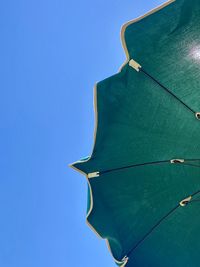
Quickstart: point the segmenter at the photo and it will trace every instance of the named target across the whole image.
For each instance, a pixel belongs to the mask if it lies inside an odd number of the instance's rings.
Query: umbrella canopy
[[[122,41],[127,57],[119,73],[98,83],[95,88],[95,101],[96,121],[95,140],[92,155],[71,165],[72,167],[85,174],[88,180],[88,207],[87,220],[89,224],[98,235],[106,239],[116,263],[121,266],[132,267],[195,267],[199,266],[200,240],[199,228],[200,224],[200,181],[200,142],[198,138],[200,130],[200,0],[178,0],[168,2],[145,15],[124,25],[122,29]]]

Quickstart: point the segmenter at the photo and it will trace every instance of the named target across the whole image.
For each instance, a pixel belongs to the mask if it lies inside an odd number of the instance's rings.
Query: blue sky
[[[0,71],[1,75],[0,84],[0,128],[1,136],[0,147],[1,151],[0,170],[0,267],[64,267],[68,266],[85,267],[115,266],[103,240],[98,239],[85,223],[86,199],[86,179],[78,173],[68,167],[68,164],[90,154],[92,149],[94,120],[93,107],[93,87],[96,82],[116,73],[126,58],[122,48],[119,35],[122,24],[144,13],[163,2],[159,0],[138,1],[100,0],[92,1],[36,0],[32,1],[20,0],[16,1],[6,0],[1,3],[0,14],[0,27],[1,37],[0,48],[1,58]]]

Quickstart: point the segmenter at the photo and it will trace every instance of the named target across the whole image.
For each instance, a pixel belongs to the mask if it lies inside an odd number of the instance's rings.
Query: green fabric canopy
[[[178,0],[168,2],[138,19],[125,24],[122,29],[122,42],[127,55],[127,59],[119,73],[98,83],[95,88],[96,127],[94,148],[91,156],[72,164],[72,167],[84,173],[88,180],[88,207],[87,220],[90,225],[101,237],[106,239],[117,264],[121,266],[132,267],[200,267],[200,201],[200,141],[200,122],[199,118],[200,106],[200,0]]]

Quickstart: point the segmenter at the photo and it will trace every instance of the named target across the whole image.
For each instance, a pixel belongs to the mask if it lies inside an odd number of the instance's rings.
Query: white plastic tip
[[[184,163],[184,159],[172,159],[171,161],[170,159],[170,163],[174,164],[179,163]]]
[[[134,60],[132,58],[129,62],[129,66],[130,66],[136,70],[138,73],[140,71],[141,65]]]
[[[127,257],[129,256],[125,256],[122,260],[122,262],[127,262],[129,258]]]
[[[183,200],[179,203],[180,205],[180,206],[184,207],[185,206],[191,201],[192,197],[193,196],[189,196],[189,197]]]
[[[198,120],[200,120],[200,112],[196,112],[195,115]]]
[[[92,178],[99,177],[100,173],[99,175],[99,172],[92,172],[94,173],[89,173],[88,176],[88,178]]]

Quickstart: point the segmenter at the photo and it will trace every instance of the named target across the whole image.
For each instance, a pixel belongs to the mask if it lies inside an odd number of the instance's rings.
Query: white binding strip
[[[145,14],[141,16],[126,23],[122,26],[121,33],[121,41],[126,55],[126,59],[125,61],[120,68],[119,73],[123,67],[129,62],[130,58],[126,44],[125,40],[124,35],[126,29],[129,25],[134,23],[162,9],[167,6],[176,1],[177,0],[170,0],[157,7]],[[77,161],[69,165],[71,167],[77,171],[83,174],[87,177],[88,184],[90,189],[90,207],[86,217],[86,221],[88,225],[94,232],[97,236],[102,238],[99,233],[95,230],[93,226],[89,223],[88,218],[93,208],[93,196],[91,187],[87,174],[75,167],[74,165],[78,163],[82,163],[86,162],[90,160],[91,156],[90,156],[87,160],[81,161]],[[94,102],[95,120],[94,139],[92,153],[91,155],[93,154],[94,146],[96,141],[96,137],[98,121],[98,117],[97,100],[97,85],[95,85],[94,90]],[[128,257],[125,261],[119,261],[115,259],[110,247],[109,241],[106,238],[106,242],[108,246],[108,248],[112,256],[116,263],[121,264],[121,267],[125,267],[125,266],[128,261]]]
[[[127,27],[132,24],[137,22],[154,13],[155,13],[160,10],[176,1],[177,0],[170,0],[166,2],[153,9],[141,16],[139,16],[139,17],[129,21],[122,26],[120,34],[121,36],[121,40],[122,46],[124,50],[126,55],[126,59],[125,61],[120,68],[119,71],[120,72],[123,67],[129,62],[130,58],[125,40],[125,32]]]

